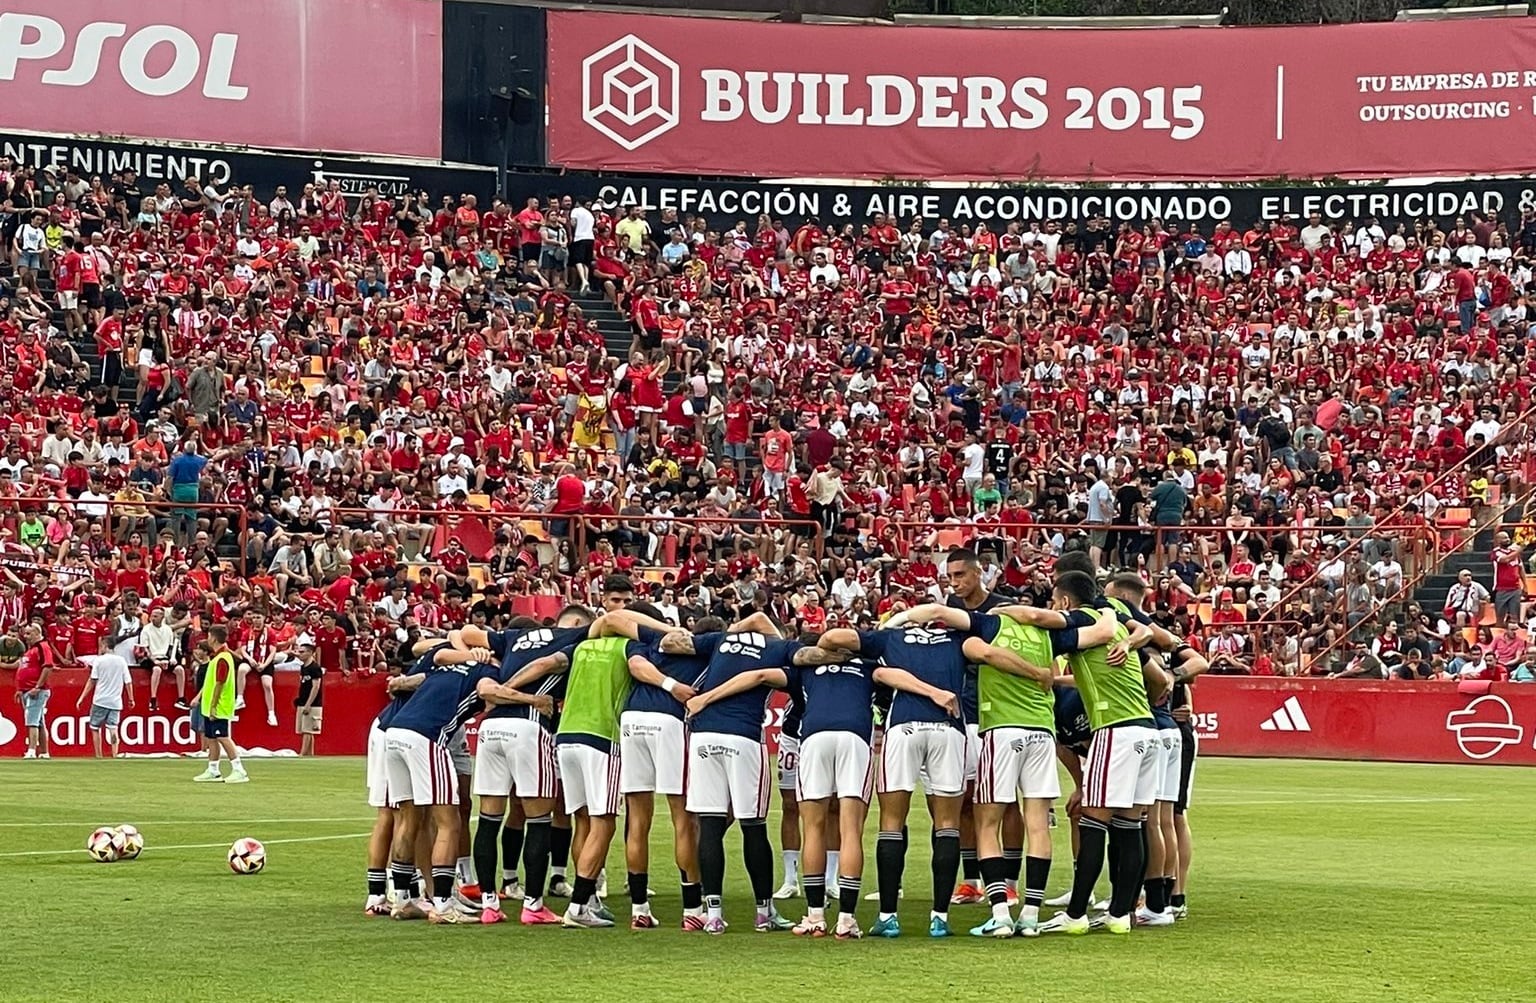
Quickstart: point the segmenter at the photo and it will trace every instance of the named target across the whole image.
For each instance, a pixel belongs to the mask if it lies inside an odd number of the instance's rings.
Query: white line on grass
[[[352,823],[373,821],[369,816],[349,816],[342,817],[278,818],[254,819],[166,819],[149,821],[131,820],[135,826],[169,825],[182,826],[239,824],[262,825],[324,823]],[[1,828],[93,826],[99,824],[99,820],[69,821],[8,822],[0,823]]]
[[[1320,798],[1296,797],[1297,798],[1266,800],[1229,800],[1217,799],[1201,800],[1196,803],[1209,807],[1284,805],[1377,805],[1469,802],[1476,799],[1457,797],[1427,797],[1423,798],[1409,797],[1340,798],[1330,797]]]
[[[320,842],[363,838],[369,836],[369,832],[347,834],[263,840],[264,845]],[[186,844],[147,847],[145,853],[151,854],[168,851],[190,849],[226,848],[230,845],[227,841],[218,843]],[[63,850],[19,851],[0,853],[0,858],[27,857],[55,855],[69,855],[82,852],[81,848]]]

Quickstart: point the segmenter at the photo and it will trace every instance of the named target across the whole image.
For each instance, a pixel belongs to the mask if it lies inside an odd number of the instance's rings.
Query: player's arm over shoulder
[[[973,663],[989,665],[1003,672],[1033,680],[1048,689],[1054,678],[1054,669],[1050,666],[1042,666],[1030,662],[1011,650],[972,637],[966,640],[963,647],[964,656]]]

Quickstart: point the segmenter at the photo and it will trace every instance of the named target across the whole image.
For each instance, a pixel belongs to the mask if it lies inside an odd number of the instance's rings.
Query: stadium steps
[[[627,361],[630,347],[633,340],[631,323],[601,293],[594,290],[585,294],[575,293],[573,297],[585,316],[595,321],[603,337],[607,353],[622,362]]]

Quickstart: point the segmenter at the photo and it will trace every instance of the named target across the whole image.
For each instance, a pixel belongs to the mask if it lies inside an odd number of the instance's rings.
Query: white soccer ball
[[[95,830],[88,839],[86,847],[88,853],[92,859],[98,862],[113,862],[119,858],[122,847],[115,829],[102,827]]]
[[[235,841],[229,850],[228,857],[229,866],[234,873],[243,875],[259,873],[264,867],[266,861],[265,850],[262,844],[253,838],[245,837]]]
[[[129,824],[122,824],[114,829],[120,849],[118,859],[131,860],[137,858],[143,851],[145,844],[142,834],[133,826]]]

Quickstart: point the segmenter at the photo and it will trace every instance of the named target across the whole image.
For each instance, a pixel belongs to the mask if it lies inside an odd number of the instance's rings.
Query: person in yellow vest
[[[230,725],[235,713],[236,661],[227,644],[227,627],[221,623],[209,627],[208,640],[213,650],[199,697],[199,703],[203,721],[203,733],[208,745],[208,766],[205,772],[193,778],[197,782],[247,783],[249,778],[241,762],[238,750],[230,735]],[[228,777],[221,776],[219,762],[220,752],[231,761],[232,771]]]

